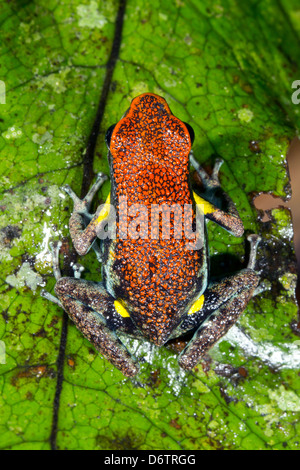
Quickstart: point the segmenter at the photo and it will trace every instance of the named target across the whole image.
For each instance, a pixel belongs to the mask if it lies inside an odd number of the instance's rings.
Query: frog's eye
[[[193,144],[195,136],[194,130],[193,129],[188,123],[184,122],[185,126],[186,126],[190,136],[191,142],[191,144]]]
[[[115,124],[111,126],[110,126],[107,131],[105,137],[105,141],[108,148],[109,150],[110,148],[110,143],[112,134],[116,124]]]

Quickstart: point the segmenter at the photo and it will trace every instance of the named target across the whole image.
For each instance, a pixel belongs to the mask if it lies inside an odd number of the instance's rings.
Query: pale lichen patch
[[[31,266],[28,262],[24,262],[21,266],[18,272],[15,274],[10,275],[6,277],[6,282],[13,287],[18,289],[22,288],[26,286],[35,292],[38,286],[44,285],[43,278],[39,274],[32,270]]]
[[[92,29],[97,28],[101,29],[107,22],[107,18],[103,14],[99,12],[97,2],[93,0],[89,5],[77,5],[77,13],[79,17],[78,25],[83,28],[88,28]]]
[[[243,122],[248,123],[253,119],[254,115],[254,114],[250,109],[246,108],[241,108],[243,109],[238,110],[237,115],[239,120]]]
[[[286,390],[283,385],[279,385],[281,386],[276,390],[269,390],[268,393],[271,400],[275,400],[277,405],[282,411],[286,411],[299,412],[300,410],[300,399],[294,391],[290,389],[291,390]]]

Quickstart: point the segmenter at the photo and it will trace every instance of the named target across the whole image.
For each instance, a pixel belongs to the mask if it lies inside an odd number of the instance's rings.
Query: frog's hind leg
[[[247,268],[234,275],[227,278],[220,282],[210,286],[204,294],[204,300],[202,310],[193,314],[194,318],[187,318],[186,325],[182,325],[183,329],[194,322],[194,326],[198,323],[198,328],[194,336],[190,342],[180,355],[179,360],[180,366],[187,370],[192,369],[218,340],[225,335],[238,319],[246,307],[247,304],[253,296],[259,283],[259,276],[254,270],[255,258],[257,246],[259,239],[256,235],[252,235],[248,237],[251,245],[250,259]]]
[[[114,299],[109,295],[102,284],[74,278],[63,277],[57,283],[55,287],[55,291],[62,304],[62,306],[76,326],[101,354],[106,358],[126,376],[133,376],[137,374],[138,368],[135,361],[126,348],[116,335],[118,329],[125,331],[130,328],[129,322],[131,322],[130,318],[123,318],[115,309]]]
[[[59,252],[62,245],[61,241],[56,242],[50,242],[49,245],[52,257],[52,264],[53,274],[57,282],[62,278],[61,272],[59,264]],[[59,299],[51,294],[47,291],[43,289],[40,294],[41,296],[63,308],[63,306]],[[72,266],[74,273],[74,278],[79,279],[84,268],[77,263]]]
[[[101,354],[122,371],[124,375],[133,376],[139,371],[133,359],[125,347],[118,338],[115,332],[117,329],[131,332],[134,328],[129,317],[124,318],[116,311],[114,300],[107,292],[101,283],[96,283],[89,281],[81,280],[80,276],[83,268],[77,264],[73,264],[74,278],[62,277],[59,266],[59,251],[61,246],[61,242],[50,244],[52,254],[53,272],[57,282],[55,286],[55,292],[58,298],[44,290],[40,293],[43,297],[53,302],[65,310],[76,326]]]

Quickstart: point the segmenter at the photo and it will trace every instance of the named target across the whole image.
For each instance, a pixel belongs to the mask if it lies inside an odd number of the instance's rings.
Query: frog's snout
[[[167,328],[165,327],[157,328],[155,324],[156,323],[152,323],[149,327],[149,324],[144,327],[143,328],[143,334],[147,337],[150,342],[154,344],[158,347],[160,347],[165,344],[168,340],[172,330],[172,327]]]

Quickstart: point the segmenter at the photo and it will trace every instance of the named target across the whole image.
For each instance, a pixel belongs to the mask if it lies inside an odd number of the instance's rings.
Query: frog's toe
[[[81,204],[81,201],[75,193],[68,184],[65,185],[60,188],[69,195],[72,199],[75,205],[76,204]]]
[[[44,289],[40,292],[41,297],[42,297],[54,303],[60,307],[63,307],[62,304],[58,298],[54,296]]]
[[[219,185],[219,173],[220,169],[224,162],[224,160],[220,158],[217,158],[215,162],[212,174],[212,180],[216,181]]]
[[[81,274],[84,270],[85,268],[81,265],[79,263],[75,263],[72,265],[73,273],[74,271],[74,276],[76,279],[80,279],[81,275]]]
[[[62,242],[60,241],[53,241],[49,242],[49,247],[51,251],[52,254],[56,255],[60,250],[62,246]]]
[[[97,175],[96,180],[89,190],[87,195],[86,198],[93,197],[93,196],[95,193],[102,185],[108,178],[109,177],[105,174],[101,172],[100,171]]]
[[[105,181],[109,178],[108,177],[105,173],[101,172],[98,172],[97,175],[97,180],[100,180],[98,179]]]
[[[61,186],[61,189],[70,195],[73,194],[75,194],[71,188],[68,184]]]
[[[60,241],[56,241],[52,242],[52,240],[49,244],[50,252],[51,250],[52,259],[52,263],[53,273],[56,280],[59,280],[61,277],[61,273],[59,265],[59,253],[62,246],[62,242]]]
[[[247,267],[254,270],[256,261],[257,251],[258,246],[261,240],[261,238],[259,235],[255,234],[251,234],[247,236],[247,240],[249,241],[250,245],[250,253],[249,257],[248,266]]]
[[[247,240],[249,241],[251,245],[256,246],[258,245],[262,238],[257,234],[251,234],[247,236]]]

